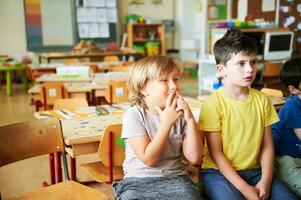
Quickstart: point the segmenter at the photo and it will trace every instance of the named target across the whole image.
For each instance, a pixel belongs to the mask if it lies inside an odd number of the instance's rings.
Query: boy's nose
[[[247,73],[248,72],[252,72],[253,70],[253,68],[251,64],[249,63],[245,65],[247,66],[245,68]]]
[[[169,86],[170,90],[177,91],[178,87],[178,84],[177,84],[173,81],[172,80]]]

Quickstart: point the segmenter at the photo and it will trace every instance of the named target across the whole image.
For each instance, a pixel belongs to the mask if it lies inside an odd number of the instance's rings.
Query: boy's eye
[[[179,78],[174,78],[173,80],[174,82],[178,82],[179,80]]]
[[[161,79],[160,82],[167,82],[169,80],[165,79]]]
[[[257,63],[257,61],[251,61],[252,66],[253,65],[256,65]]]
[[[244,62],[240,62],[239,65],[240,66],[244,66],[245,63]]]

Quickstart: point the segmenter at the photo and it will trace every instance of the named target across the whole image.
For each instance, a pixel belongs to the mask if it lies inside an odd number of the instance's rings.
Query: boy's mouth
[[[249,77],[245,77],[243,80],[247,81],[251,81],[252,80],[252,76],[247,76]]]

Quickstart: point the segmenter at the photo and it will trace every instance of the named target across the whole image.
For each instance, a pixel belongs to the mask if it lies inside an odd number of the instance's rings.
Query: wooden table
[[[66,76],[62,76],[54,74],[45,74],[35,79],[35,82],[39,83],[48,82],[87,82],[92,81],[92,77],[76,75]]]
[[[7,96],[11,96],[12,94],[12,85],[11,74],[13,71],[17,71],[21,70],[23,73],[23,77],[22,75],[23,84],[26,91],[28,89],[27,68],[29,68],[25,65],[21,64],[17,65],[7,66],[0,65],[0,71],[2,71],[6,72],[6,94]],[[1,86],[0,88],[1,90]]]
[[[39,55],[39,63],[42,63],[42,60],[46,60],[47,63],[50,63],[52,59],[53,60],[63,59],[74,58],[87,58],[91,60],[89,61],[101,61],[106,56],[116,56],[120,57],[127,56],[125,57],[133,56],[137,58],[141,58],[142,56],[142,54],[140,53],[128,51],[105,51],[107,52],[93,53],[86,53],[88,54],[80,53],[44,53]]]
[[[11,200],[91,200],[89,199],[98,200],[109,200],[109,197],[105,194],[96,190],[78,183],[74,181],[65,181],[60,183],[46,187],[43,188],[35,191],[24,194],[21,196],[14,198],[9,199]]]

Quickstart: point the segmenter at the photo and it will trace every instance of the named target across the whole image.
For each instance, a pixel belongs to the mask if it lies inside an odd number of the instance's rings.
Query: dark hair
[[[221,64],[219,63],[225,64],[230,59],[232,54],[235,54],[242,53],[246,55],[249,55],[253,53],[257,53],[257,47],[255,41],[241,32],[238,28],[234,28],[232,29],[228,29],[225,35],[214,44],[213,50],[216,62],[216,64]]]
[[[299,88],[299,85],[301,81],[301,57],[299,57],[287,61],[283,66],[283,67],[280,73],[280,80],[287,86],[291,85],[295,87],[295,88]]]

